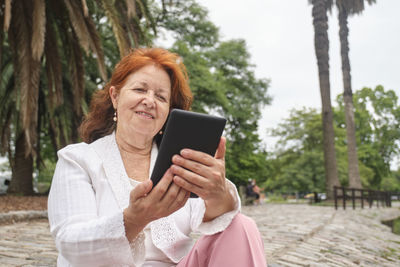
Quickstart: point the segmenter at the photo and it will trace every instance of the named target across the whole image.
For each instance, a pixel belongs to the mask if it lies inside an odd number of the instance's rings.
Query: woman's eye
[[[165,97],[162,95],[157,95],[157,98],[164,102],[168,101],[167,100],[166,97]]]
[[[140,93],[146,92],[146,90],[142,88],[134,88],[133,90]]]

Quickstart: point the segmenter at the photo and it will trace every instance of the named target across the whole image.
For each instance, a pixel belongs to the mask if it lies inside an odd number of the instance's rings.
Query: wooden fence
[[[334,195],[335,209],[337,209],[339,200],[342,200],[343,209],[346,209],[346,202],[350,200],[354,210],[356,206],[356,200],[359,200],[361,208],[364,208],[364,201],[368,204],[371,209],[374,201],[376,202],[377,207],[381,206],[382,207],[391,207],[392,196],[396,196],[399,200],[400,193],[389,192],[385,191],[371,190],[365,189],[349,188],[334,186]]]

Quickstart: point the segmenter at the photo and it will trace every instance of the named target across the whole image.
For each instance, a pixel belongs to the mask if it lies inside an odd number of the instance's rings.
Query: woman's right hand
[[[152,190],[153,185],[151,180],[148,180],[137,185],[130,193],[130,202],[128,207],[123,211],[125,229],[126,235],[129,241],[132,241],[146,225],[150,222],[169,215],[176,211],[185,205],[191,193],[173,183],[173,174],[169,168],[156,187]]]

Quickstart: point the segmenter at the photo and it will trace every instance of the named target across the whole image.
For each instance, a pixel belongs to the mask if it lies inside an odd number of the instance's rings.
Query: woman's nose
[[[155,97],[154,93],[153,93],[149,90],[145,96],[143,100],[143,103],[148,107],[153,107],[155,104]]]

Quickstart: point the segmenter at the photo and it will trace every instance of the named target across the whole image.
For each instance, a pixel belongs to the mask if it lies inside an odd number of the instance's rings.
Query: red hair
[[[165,70],[169,76],[171,81],[171,90],[170,109],[176,108],[180,109],[189,110],[193,99],[191,91],[189,87],[187,71],[180,57],[176,54],[160,48],[141,48],[135,50],[126,56],[122,58],[115,68],[110,81],[106,85],[103,89],[98,91],[93,94],[90,106],[90,110],[79,129],[82,140],[88,144],[104,136],[111,134],[117,126],[113,120],[114,110],[109,92],[109,87],[114,86],[118,94],[125,83],[129,75],[135,72],[141,68],[148,65],[155,65]]]

